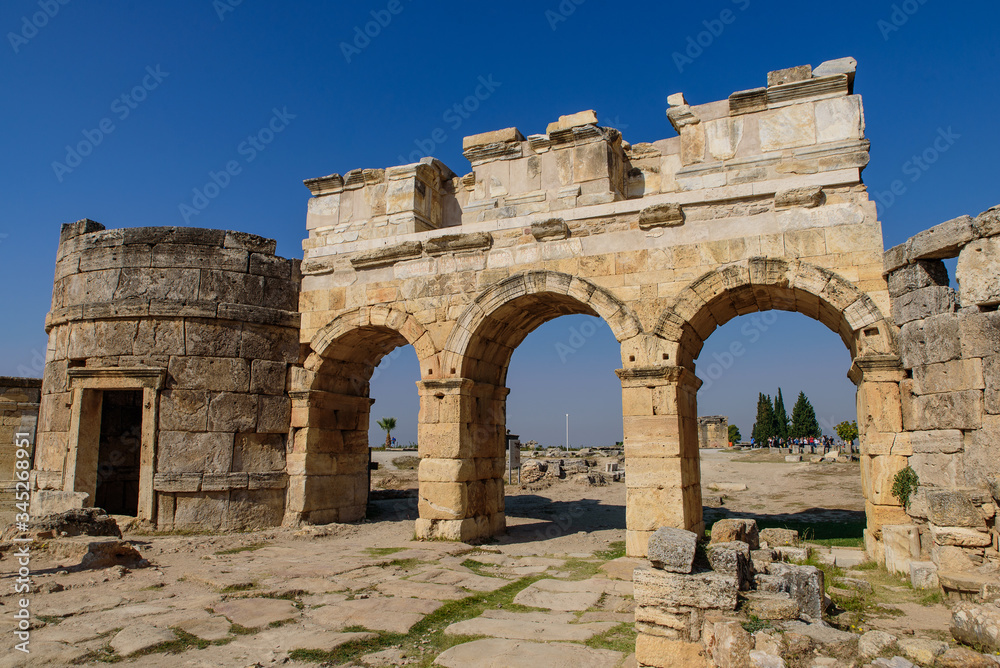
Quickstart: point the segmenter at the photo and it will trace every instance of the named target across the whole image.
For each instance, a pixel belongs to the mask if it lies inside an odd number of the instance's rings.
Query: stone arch
[[[627,545],[630,556],[645,555],[649,534],[659,526],[678,526],[696,531],[703,531],[697,423],[697,392],[702,382],[695,376],[695,361],[712,331],[738,315],[776,309],[799,312],[812,317],[839,334],[850,351],[853,362],[849,376],[858,387],[857,400],[862,462],[861,475],[867,515],[866,544],[871,546],[883,525],[899,521],[900,512],[882,491],[905,460],[895,449],[895,437],[903,430],[899,383],[904,377],[898,356],[895,329],[868,295],[832,271],[794,259],[755,258],[718,267],[686,286],[660,317],[652,333],[672,349],[675,367],[624,369],[621,373],[624,387],[627,502]]]
[[[452,375],[501,385],[505,382],[506,368],[514,349],[538,326],[561,315],[584,314],[599,317],[606,322],[620,343],[643,332],[640,321],[625,304],[611,293],[586,279],[555,271],[530,271],[512,275],[482,292],[461,314],[446,343],[443,363]]]
[[[705,274],[681,291],[670,306],[662,313],[653,331],[656,336],[678,344],[676,363],[692,369],[705,341],[715,329],[739,315],[774,309],[799,312],[821,322],[841,337],[854,359],[862,356],[896,354],[895,333],[871,297],[834,272],[802,261],[776,258],[753,258],[749,260],[723,265]]]
[[[290,444],[286,457],[289,480],[285,524],[358,521],[365,516],[369,487],[369,454],[368,432],[370,408],[373,402],[369,397],[369,381],[382,358],[397,347],[411,345],[416,351],[422,375],[434,372],[436,355],[428,333],[409,313],[391,307],[375,306],[355,309],[340,315],[316,333],[309,345],[310,352],[302,367],[293,371],[290,384],[292,406]]]
[[[588,280],[555,271],[529,271],[508,277],[481,293],[459,317],[445,345],[441,367],[449,378],[421,381],[420,488],[416,533],[419,537],[475,540],[505,532],[503,464],[506,445],[506,371],[515,348],[538,326],[561,315],[584,314],[603,318],[620,342],[636,337],[642,330],[639,320],[620,299]]]

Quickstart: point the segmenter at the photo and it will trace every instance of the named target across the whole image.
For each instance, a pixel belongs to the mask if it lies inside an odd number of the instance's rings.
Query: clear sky
[[[537,134],[560,115],[590,108],[633,143],[673,136],[665,114],[667,95],[682,90],[693,104],[723,99],[734,91],[765,85],[767,71],[850,55],[860,61],[855,90],[863,96],[873,159],[864,176],[872,193],[886,193],[897,179],[906,192],[878,207],[888,246],[956,215],[980,212],[1000,201],[997,170],[1000,43],[996,38],[1000,7],[992,1],[949,3],[938,0],[813,3],[753,0],[719,0],[697,3],[628,3],[587,0],[476,3],[375,0],[352,3],[215,0],[90,3],[79,0],[5,0],[0,7],[0,83],[5,97],[0,135],[4,213],[0,221],[0,276],[4,311],[0,375],[40,375],[59,224],[88,216],[110,227],[181,225],[242,230],[278,239],[279,254],[301,258],[307,192],[302,179],[363,167],[384,167],[430,153],[461,174],[470,170],[460,151],[462,136],[512,126]],[[571,442],[603,443],[621,439],[618,350],[604,324],[581,316],[561,318],[536,331],[515,354],[510,374],[509,425],[524,437],[555,444],[564,440],[565,413],[571,413]],[[784,313],[720,379],[702,391],[701,412],[729,414],[747,435],[758,390],[773,393],[782,386],[789,407],[800,389],[811,396],[821,417],[853,418],[853,388],[845,378],[849,360],[839,339],[805,316]],[[415,440],[415,357],[405,349],[373,383],[374,413],[398,416],[400,441]],[[554,346],[587,321],[597,325],[587,344],[563,364]],[[710,338],[699,365],[745,335],[739,318]],[[240,169],[213,199],[200,200],[196,193],[233,160]],[[912,162],[943,135],[951,138],[932,164]],[[281,128],[266,144],[247,141],[271,123]],[[484,94],[474,110],[453,110],[478,90]]]

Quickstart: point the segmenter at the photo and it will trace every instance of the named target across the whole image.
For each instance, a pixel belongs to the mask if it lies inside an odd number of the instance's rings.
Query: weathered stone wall
[[[17,434],[26,434],[27,442],[32,445],[27,449],[33,453],[40,402],[42,379],[0,377],[0,505],[0,524],[5,525],[13,521],[14,509],[15,475]],[[30,470],[31,459],[27,462]]]
[[[298,261],[275,257],[275,241],[241,233],[187,228],[137,228],[106,230],[99,224],[86,220],[63,226],[57,258],[52,308],[46,323],[49,339],[34,478],[39,489],[92,492],[99,481],[95,430],[99,430],[103,390],[140,390],[144,392],[141,445],[140,517],[154,521],[159,528],[190,527],[238,528],[282,522],[286,484],[285,459],[290,407],[286,385],[289,366],[299,361],[297,300],[299,285]]]
[[[900,382],[902,429],[891,441],[869,442],[867,462],[878,461],[885,474],[869,474],[881,483],[872,493],[886,502],[899,503],[891,494],[891,475],[909,465],[918,476],[919,487],[898,526],[886,527],[886,560],[894,569],[909,573],[911,561],[932,561],[947,588],[957,572],[983,566],[1000,567],[995,498],[1000,496],[1000,373],[1000,210],[998,206],[975,217],[963,216],[934,227],[887,251],[885,261],[894,319],[900,329],[899,342],[904,375]],[[956,276],[959,287],[952,289],[943,259],[958,258]]]
[[[292,380],[295,473],[290,470],[289,520],[322,521],[360,517],[364,447],[369,411],[368,382],[379,359],[398,345],[413,345],[421,365],[419,536],[475,539],[503,531],[503,466],[507,368],[512,352],[536,326],[561,315],[575,313],[603,317],[621,345],[629,554],[642,555],[650,532],[664,525],[696,530],[702,525],[698,447],[696,359],[712,330],[738,315],[773,309],[796,311],[827,324],[861,362],[897,355],[882,262],[882,233],[860,175],[869,158],[860,97],[853,95],[854,63],[849,60],[771,74],[767,86],[733,94],[729,99],[692,107],[681,94],[671,96],[667,117],[679,136],[650,143],[628,144],[617,130],[600,126],[594,112],[575,113],[526,138],[516,127],[466,138],[464,147],[473,171],[458,178],[436,160],[382,170],[363,170],[306,181],[311,193],[303,262],[301,341],[311,352]],[[881,416],[899,410],[898,385],[865,404]],[[863,388],[873,377],[861,370],[855,381]]]
[[[699,432],[699,448],[723,448],[728,447],[729,441],[729,431],[728,418],[724,416],[704,416],[698,418]]]

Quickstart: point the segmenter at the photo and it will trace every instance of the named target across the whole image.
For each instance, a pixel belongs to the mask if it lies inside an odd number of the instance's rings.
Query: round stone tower
[[[63,226],[57,258],[52,307],[45,324],[49,337],[35,459],[35,489],[61,491],[37,496],[47,504],[103,507],[112,514],[133,515],[162,529],[183,528],[237,529],[281,524],[284,512],[290,403],[285,389],[290,366],[299,361],[299,261],[275,257],[275,241],[243,233],[175,227],[106,230],[101,224],[86,220]],[[33,515],[57,508],[35,508]]]

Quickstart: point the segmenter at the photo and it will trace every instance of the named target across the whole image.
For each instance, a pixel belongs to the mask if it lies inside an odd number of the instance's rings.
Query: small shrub
[[[895,474],[891,493],[902,504],[904,508],[908,509],[910,497],[917,488],[919,484],[919,480],[915,471],[909,465]]]

